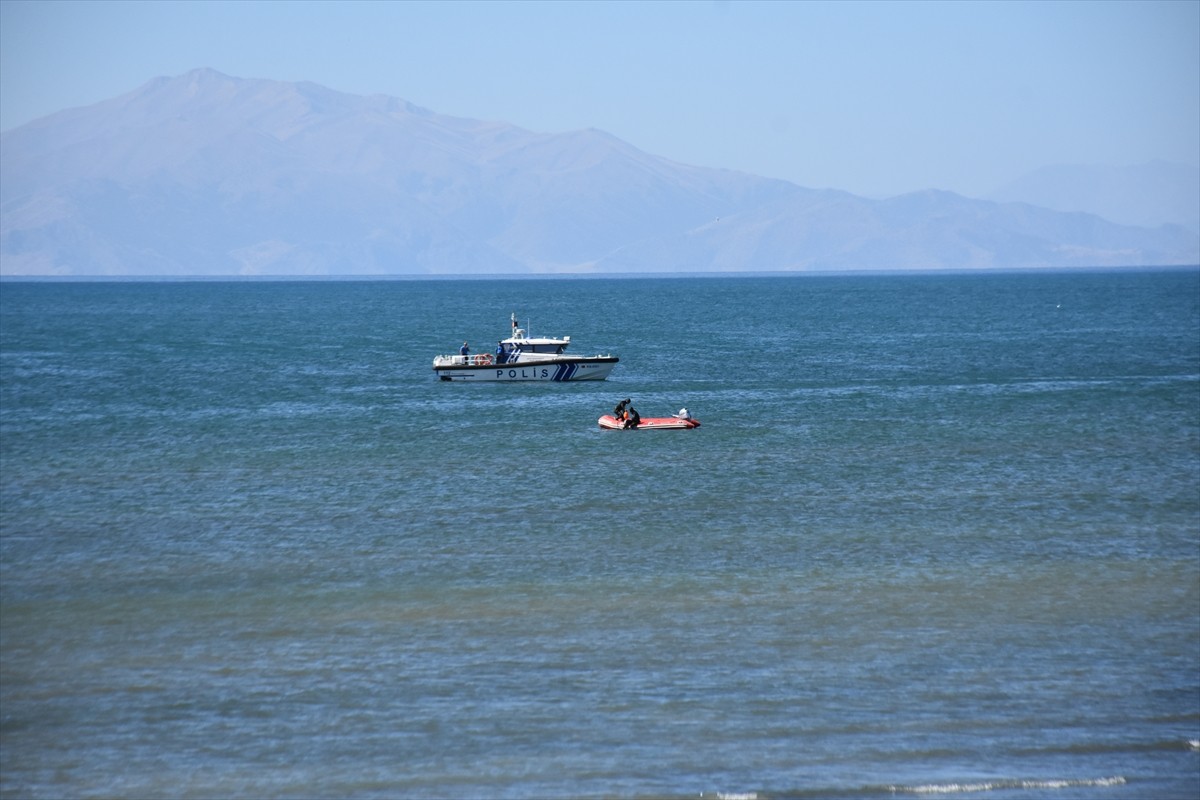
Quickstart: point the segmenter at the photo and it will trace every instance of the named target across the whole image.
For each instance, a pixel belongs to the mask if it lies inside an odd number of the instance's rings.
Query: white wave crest
[[[892,792],[898,794],[947,794],[1016,789],[1058,789],[1088,787],[1103,787],[1123,785],[1127,782],[1124,777],[1116,776],[1107,778],[1089,779],[1031,780],[1003,780],[972,783],[933,784],[917,786],[904,786],[892,785],[887,788]]]

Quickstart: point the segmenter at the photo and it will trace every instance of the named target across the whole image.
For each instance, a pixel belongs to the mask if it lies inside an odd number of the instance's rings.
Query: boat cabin
[[[570,337],[566,336],[561,339],[547,338],[528,338],[524,329],[516,328],[511,338],[502,341],[501,345],[506,355],[518,353],[533,353],[553,355],[562,355],[570,342]]]

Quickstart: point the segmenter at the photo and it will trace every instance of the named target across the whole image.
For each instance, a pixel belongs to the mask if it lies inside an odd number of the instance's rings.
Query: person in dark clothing
[[[462,346],[460,348],[460,355],[465,357],[465,356],[469,355],[469,347],[468,342],[464,341]]]
[[[496,363],[501,364],[505,363],[506,357],[503,342],[498,340],[498,344],[496,350]]]
[[[631,400],[627,398],[620,401],[618,403],[614,408],[613,412],[613,416],[616,420],[620,421],[624,419],[625,410]]]
[[[640,423],[640,416],[636,410],[631,406],[627,408],[625,415],[625,421],[623,427],[627,429],[636,428]]]

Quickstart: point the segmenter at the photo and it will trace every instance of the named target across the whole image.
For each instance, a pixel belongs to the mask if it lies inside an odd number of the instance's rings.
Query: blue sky
[[[237,77],[312,81],[350,94],[391,94],[443,114],[505,121],[542,133],[597,127],[651,153],[689,164],[733,169],[877,197],[933,187],[979,197],[1038,167],[1053,164],[1133,165],[1155,160],[1200,164],[1200,0],[1117,2],[747,2],[712,0],[661,2],[219,2],[0,0],[0,129],[7,130],[64,108],[86,105],[130,91],[153,78],[207,66]]]

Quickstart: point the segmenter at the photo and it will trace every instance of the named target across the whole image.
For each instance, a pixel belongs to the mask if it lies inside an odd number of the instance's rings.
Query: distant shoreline
[[[214,282],[279,283],[330,282],[455,281],[600,280],[630,280],[749,278],[866,277],[910,277],[942,275],[1064,274],[1200,271],[1200,264],[1195,265],[1042,267],[937,269],[880,269],[776,271],[720,271],[628,273],[528,273],[522,274],[500,273],[353,275],[181,275],[177,276],[131,275],[0,275],[0,283],[167,283]]]

